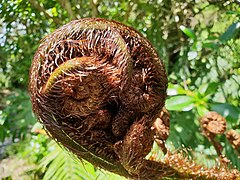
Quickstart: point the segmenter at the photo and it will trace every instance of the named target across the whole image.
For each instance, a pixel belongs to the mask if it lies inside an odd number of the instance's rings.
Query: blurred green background
[[[0,7],[0,178],[13,179],[124,179],[116,175],[95,168],[90,164],[78,160],[48,138],[32,114],[30,101],[27,93],[28,73],[32,58],[42,38],[64,24],[74,19],[89,17],[100,17],[119,21],[136,29],[149,39],[157,50],[166,67],[169,79],[168,98],[166,105],[171,114],[171,121],[170,136],[167,142],[168,147],[173,150],[185,147],[190,149],[189,155],[200,164],[211,166],[217,163],[216,151],[206,138],[202,135],[198,119],[208,111],[213,110],[224,116],[227,121],[227,129],[234,129],[239,131],[240,121],[240,1],[236,0],[134,0],[127,1],[93,0],[56,0],[52,1],[44,0],[1,0]],[[240,170],[240,162],[238,156],[226,139],[225,135],[216,137],[224,147],[223,151],[236,167]],[[159,150],[155,145],[153,150]]]

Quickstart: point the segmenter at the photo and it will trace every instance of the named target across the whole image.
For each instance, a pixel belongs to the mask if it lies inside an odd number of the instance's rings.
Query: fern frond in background
[[[95,168],[94,166],[84,160],[80,160],[75,156],[63,148],[60,147],[56,142],[52,141],[50,141],[48,145],[48,149],[50,150],[49,154],[48,154],[41,160],[39,164],[39,168],[44,172],[43,180],[60,180],[58,179],[65,180],[70,180],[68,179],[75,180],[91,180],[100,179],[119,180],[123,180],[124,178],[112,173],[107,172],[103,170]]]
[[[9,165],[4,170],[11,173],[0,172],[0,176],[7,175],[1,178],[16,178],[13,172],[18,172],[12,165],[20,158],[19,168],[23,170],[27,167],[34,167],[25,173],[27,179],[42,179],[51,165],[55,160],[51,158],[48,164],[46,159],[44,166],[39,167],[39,162],[43,163],[42,158],[47,156],[53,151],[48,144],[50,140],[44,135],[31,132],[32,127],[36,121],[33,117],[27,92],[28,73],[33,55],[42,38],[64,24],[74,19],[85,17],[99,17],[117,20],[133,27],[139,31],[151,41],[164,62],[169,79],[167,107],[170,111],[171,116],[170,133],[167,143],[167,147],[174,151],[184,148],[190,149],[187,154],[199,163],[211,167],[218,164],[216,151],[207,138],[203,136],[199,124],[199,118],[204,115],[206,111],[215,111],[225,117],[227,122],[227,132],[232,129],[239,133],[240,125],[240,71],[239,67],[240,51],[239,27],[240,17],[240,8],[238,0],[172,0],[150,1],[146,0],[136,1],[88,1],[68,0],[64,1],[30,0],[2,0],[0,4],[0,142],[0,166]],[[224,135],[216,137],[223,147],[223,152],[240,171],[240,161],[237,153]],[[93,177],[99,179],[113,176],[103,171],[96,170],[90,165],[85,165],[85,167],[91,166],[88,171],[93,173]],[[79,166],[85,168],[74,156],[71,162],[78,161]],[[152,152],[158,152],[158,148],[155,144]],[[163,156],[159,150],[157,156],[160,160]],[[42,133],[41,129],[36,133]],[[68,164],[62,162],[62,166]],[[81,173],[78,178],[82,179]],[[95,172],[102,174],[98,176]],[[64,152],[68,158],[68,153]]]

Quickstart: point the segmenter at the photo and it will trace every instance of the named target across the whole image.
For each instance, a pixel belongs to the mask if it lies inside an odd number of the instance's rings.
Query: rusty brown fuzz
[[[145,157],[151,150],[155,135],[156,139],[164,142],[168,136],[169,124],[169,119],[159,118],[166,98],[167,78],[163,64],[150,42],[135,30],[118,22],[97,18],[88,18],[73,21],[61,27],[43,39],[34,57],[30,72],[29,89],[34,113],[45,128],[50,136],[80,158],[87,160],[96,166],[129,178],[138,179],[159,179],[163,177],[209,177],[200,167],[197,172],[187,173],[179,171],[179,167],[173,167],[172,160],[161,162],[146,159]],[[153,125],[157,118],[159,122]]]

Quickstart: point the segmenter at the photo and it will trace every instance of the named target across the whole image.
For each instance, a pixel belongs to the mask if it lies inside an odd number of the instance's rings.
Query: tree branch
[[[128,6],[127,4],[128,7],[126,11],[124,19],[126,23],[127,22],[128,22],[129,17],[131,12],[132,12],[132,10],[134,3],[132,1],[128,1]]]
[[[98,8],[97,10],[98,6],[97,0],[91,0],[90,3],[90,5],[92,9],[92,17],[98,17],[99,15]]]
[[[62,7],[63,8],[66,10],[70,17],[70,19],[73,19],[71,20],[76,19],[76,15],[75,14],[72,10],[72,6],[69,0],[58,0],[60,4]]]
[[[39,3],[38,1],[34,0],[29,0],[30,4],[36,9],[41,12],[43,12],[43,13],[47,18],[51,18],[54,22],[56,24],[62,24],[61,20],[52,16],[52,15],[48,13],[44,7],[40,4]]]

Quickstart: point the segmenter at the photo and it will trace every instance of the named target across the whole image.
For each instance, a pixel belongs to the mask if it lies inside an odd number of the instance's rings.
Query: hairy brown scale
[[[167,78],[164,67],[155,50],[147,39],[133,29],[118,22],[97,18],[88,18],[73,21],[57,30],[43,39],[34,57],[30,73],[29,90],[34,112],[38,118],[44,125],[49,135],[79,157],[83,158],[97,166],[129,178],[140,179],[160,179],[164,177],[180,177],[185,178],[202,176],[206,178],[209,173],[214,174],[210,177],[216,177],[216,172],[199,169],[193,172],[184,173],[177,167],[173,167],[171,159],[160,162],[154,161],[154,157],[148,160],[144,157],[150,152],[154,139],[154,133],[159,141],[164,142],[168,136],[169,120],[160,120],[153,124],[158,117],[162,118],[164,114],[160,113],[166,98]]]

